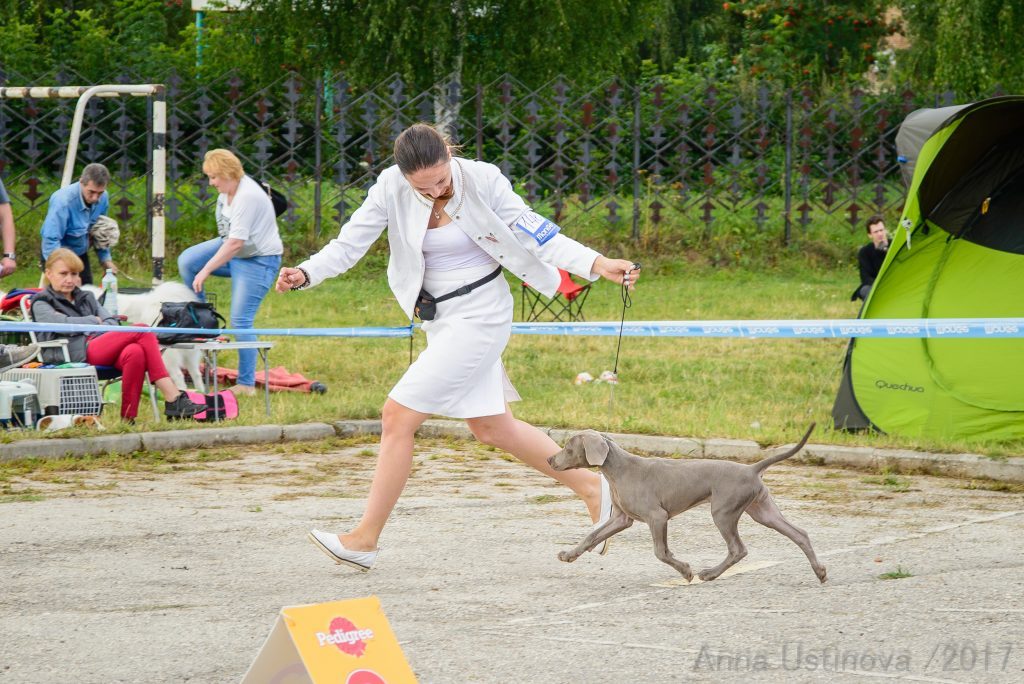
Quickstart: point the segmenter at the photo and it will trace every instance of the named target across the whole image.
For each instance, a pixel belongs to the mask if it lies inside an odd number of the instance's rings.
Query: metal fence
[[[287,195],[291,206],[280,222],[285,240],[313,244],[334,235],[390,160],[391,141],[407,124],[444,118],[464,154],[497,164],[527,200],[563,223],[599,219],[624,237],[639,237],[642,226],[663,230],[699,230],[710,237],[725,214],[757,230],[776,230],[785,237],[823,219],[858,231],[868,214],[897,214],[904,198],[894,146],[895,131],[907,113],[920,107],[953,104],[952,94],[837,92],[821,93],[810,86],[787,90],[770,84],[725,85],[713,82],[628,84],[615,80],[583,89],[561,78],[534,89],[509,76],[487,84],[442,83],[426,92],[411,91],[398,76],[369,89],[355,89],[342,77],[313,81],[289,74],[270,84],[248,83],[230,70],[197,84],[175,75],[117,73],[110,83],[160,82],[167,85],[167,189],[165,210],[170,240],[178,221],[211,221],[214,198],[199,170],[203,154],[213,146],[235,149],[251,176],[268,180]],[[37,226],[44,217],[48,195],[58,186],[74,101],[0,100],[0,173],[10,193],[19,225]],[[146,102],[112,98],[89,103],[78,156],[79,164],[98,161],[112,168],[111,209],[122,222],[144,223],[146,214],[147,136]],[[0,72],[0,85],[83,85],[75,74],[66,70],[28,82],[16,74]]]

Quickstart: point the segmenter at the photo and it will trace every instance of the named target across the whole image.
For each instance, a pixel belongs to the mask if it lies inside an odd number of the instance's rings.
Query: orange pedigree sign
[[[415,683],[416,679],[405,657],[376,597],[284,608],[256,659],[243,680],[243,684],[298,684],[308,682],[319,684],[326,682],[348,684],[402,684]]]

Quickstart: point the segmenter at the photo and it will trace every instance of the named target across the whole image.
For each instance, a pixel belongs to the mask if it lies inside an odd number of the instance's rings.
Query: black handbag
[[[269,182],[264,180],[257,181],[267,194],[271,200],[274,208],[275,216],[279,217],[288,209],[288,201],[285,195],[271,186]]]
[[[463,286],[454,291],[436,298],[422,288],[414,306],[414,313],[422,321],[432,321],[436,315],[436,304],[442,302],[465,295],[496,278],[503,272],[500,266],[488,275],[472,283]]]
[[[172,344],[191,341],[197,338],[212,338],[218,336],[226,321],[215,309],[212,304],[201,302],[164,302],[161,306],[161,316],[156,327],[183,328],[203,328],[211,330],[208,334],[202,333],[158,333],[157,338],[161,344]]]

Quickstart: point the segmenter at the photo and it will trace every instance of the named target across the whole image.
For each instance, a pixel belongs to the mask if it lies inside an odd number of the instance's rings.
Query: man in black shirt
[[[889,245],[889,236],[885,227],[883,217],[876,215],[867,220],[866,230],[872,241],[861,248],[858,253],[859,270],[861,283],[851,297],[851,301],[858,299],[866,299],[885,259]]]

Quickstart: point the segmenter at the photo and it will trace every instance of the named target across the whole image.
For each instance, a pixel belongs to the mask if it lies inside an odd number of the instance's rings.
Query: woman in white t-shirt
[[[515,418],[508,403],[520,399],[505,372],[501,356],[511,334],[514,301],[503,272],[508,271],[551,297],[559,284],[558,267],[594,281],[600,277],[631,287],[640,276],[632,261],[607,258],[558,232],[558,226],[533,213],[495,165],[452,156],[450,143],[429,125],[417,124],[401,133],[394,144],[396,165],[384,170],[336,239],[298,267],[282,269],[276,287],[281,292],[312,287],[351,268],[386,229],[390,248],[388,280],[401,308],[410,316],[417,311],[427,335],[427,346],[389,394],[382,410],[382,435],[377,465],[363,518],[351,532],[339,535],[312,529],[309,539],[335,561],[368,571],[376,559],[377,540],[411,472],[415,431],[432,413],[462,419],[480,441],[507,451],[527,464],[567,485],[584,500],[594,521],[608,521],[612,498],[603,477],[584,469],[555,472],[546,460],[561,449],[545,432]],[[433,307],[421,295],[421,289],[437,300]]]
[[[252,328],[257,310],[273,284],[281,262],[283,250],[272,201],[261,185],[246,175],[237,156],[225,149],[212,149],[204,156],[203,171],[219,194],[216,206],[216,220],[219,237],[187,248],[178,258],[178,269],[183,280],[205,301],[204,282],[211,275],[232,278],[230,326],[236,329]],[[239,350],[238,380],[232,391],[245,394],[254,394],[257,353],[255,349]],[[238,334],[237,341],[256,341],[256,335]]]

